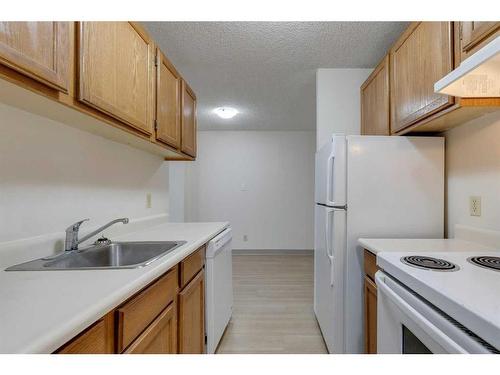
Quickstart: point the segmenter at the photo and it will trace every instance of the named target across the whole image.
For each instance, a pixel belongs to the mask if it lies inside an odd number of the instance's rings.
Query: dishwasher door
[[[206,303],[205,312],[207,344],[206,352],[210,355],[214,353],[230,319],[232,314],[233,298],[232,275],[232,232],[231,228],[227,228],[209,242],[206,249],[205,292],[205,299]]]

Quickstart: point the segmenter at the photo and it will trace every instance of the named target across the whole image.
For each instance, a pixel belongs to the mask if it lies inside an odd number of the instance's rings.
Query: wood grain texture
[[[378,268],[376,264],[376,255],[371,252],[370,251],[365,249],[364,252],[364,266],[365,274],[369,276],[372,280],[375,280],[375,273],[377,272]]]
[[[117,322],[117,349],[120,353],[129,346],[138,336],[171,302],[175,300],[178,289],[178,278],[177,267],[174,267],[166,274],[158,279],[126,302],[116,310]]]
[[[365,316],[365,354],[377,354],[377,288],[375,283],[367,276],[365,276],[364,287],[364,294]]]
[[[366,80],[361,87],[361,134],[366,135],[390,135],[390,117],[389,94],[389,55],[386,55]]]
[[[438,112],[454,104],[454,97],[434,93],[434,83],[453,69],[453,57],[452,24],[448,22],[416,22],[411,24],[394,45],[390,52],[390,83],[391,133],[396,133],[426,117]]]
[[[187,83],[183,79],[182,84],[182,92],[181,105],[182,109],[181,126],[181,151],[193,157],[196,157],[197,151],[197,134],[196,111],[196,96]]]
[[[127,22],[81,22],[79,29],[79,44],[78,48],[79,64],[79,99],[85,103],[106,113],[149,135],[152,135],[154,116],[154,87],[154,49],[153,42],[144,30],[135,23]]]
[[[181,77],[175,68],[159,49],[157,51],[157,68],[156,101],[156,139],[169,145],[176,148],[180,148],[181,136],[181,131],[180,127],[181,119],[181,102],[180,98],[181,92]]]
[[[70,80],[70,41],[72,35],[69,22],[0,22],[0,63],[4,64],[19,72],[60,91],[68,92]]]
[[[293,255],[289,254],[271,255],[233,255],[233,282],[234,298],[233,315],[216,353],[226,354],[235,353],[239,354],[266,353],[276,354],[327,353],[313,310],[313,296],[314,270],[313,255]]]
[[[500,22],[474,21],[460,21],[459,26],[460,52],[461,61],[469,57],[493,39],[500,35]]]
[[[178,318],[179,322],[178,349],[179,353],[184,354],[201,354],[205,352],[205,331],[204,322],[205,318],[204,309],[204,272],[202,269],[195,277],[179,294],[179,311]]]
[[[114,353],[114,326],[113,313],[110,313],[92,325],[65,345],[56,351],[57,354],[110,354]]]
[[[173,354],[177,353],[177,306],[174,300],[164,311],[163,311],[129,347],[123,354]]]
[[[188,284],[203,267],[205,262],[205,246],[202,246],[197,250],[180,262],[179,283],[181,289]]]

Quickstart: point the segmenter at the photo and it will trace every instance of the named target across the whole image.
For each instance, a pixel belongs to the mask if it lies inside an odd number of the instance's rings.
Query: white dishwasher
[[[207,344],[206,352],[209,354],[215,353],[216,348],[232,315],[233,297],[232,278],[232,232],[231,228],[227,228],[208,243],[206,250],[205,291],[206,308],[205,312]]]

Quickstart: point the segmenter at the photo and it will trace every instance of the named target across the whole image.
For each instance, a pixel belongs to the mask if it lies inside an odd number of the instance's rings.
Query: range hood
[[[476,98],[487,97],[500,97],[500,35],[484,47],[465,60],[455,69],[434,84],[434,92],[460,97],[472,97]]]

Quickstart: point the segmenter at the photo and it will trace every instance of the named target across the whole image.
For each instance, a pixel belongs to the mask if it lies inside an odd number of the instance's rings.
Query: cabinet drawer
[[[374,280],[375,274],[377,272],[376,259],[376,255],[365,249],[364,252],[364,264],[365,274],[373,280]]]
[[[118,329],[117,351],[121,352],[131,344],[136,338],[176,297],[178,286],[178,277],[177,268],[176,266],[163,276],[158,279],[145,289],[117,309]]]
[[[177,353],[177,305],[174,300],[151,324],[129,347],[124,353],[127,354],[173,354]]]
[[[180,289],[184,288],[189,282],[203,267],[205,259],[205,246],[203,246],[197,250],[185,259],[180,263]]]

